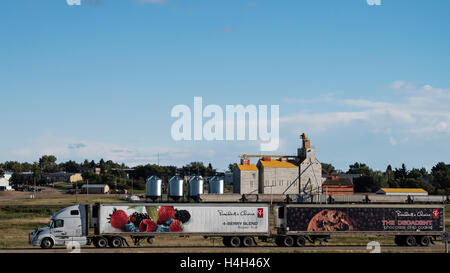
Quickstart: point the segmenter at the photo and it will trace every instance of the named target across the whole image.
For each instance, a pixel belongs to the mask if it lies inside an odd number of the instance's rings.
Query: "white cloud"
[[[401,81],[397,81],[391,84],[391,88],[398,92],[404,96],[403,101],[397,102],[390,102],[361,99],[328,99],[322,103],[337,104],[349,109],[346,111],[335,111],[316,113],[298,113],[285,117],[280,118],[281,124],[287,127],[305,128],[305,130],[316,131],[321,132],[345,126],[353,125],[358,122],[368,125],[372,132],[391,134],[401,134],[403,138],[411,134],[417,137],[425,135],[442,134],[450,134],[450,89],[436,88],[430,85],[426,85],[419,87],[409,83]],[[389,142],[394,145],[398,143],[393,137]],[[285,99],[285,101],[294,101],[291,99]]]

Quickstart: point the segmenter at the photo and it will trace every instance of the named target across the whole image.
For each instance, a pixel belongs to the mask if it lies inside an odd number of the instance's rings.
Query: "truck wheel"
[[[419,243],[420,245],[425,247],[429,246],[429,245],[431,241],[429,236],[420,236],[418,242],[419,240]]]
[[[107,239],[103,237],[99,237],[99,238],[94,239],[94,245],[98,248],[103,248],[107,247],[108,243]]]
[[[296,239],[296,245],[299,247],[304,247],[306,244],[306,238],[303,236],[298,236]]]
[[[242,240],[242,245],[245,247],[252,247],[254,245],[254,241],[253,237],[252,237],[246,236],[248,237],[244,237]]]
[[[50,238],[45,238],[41,241],[41,245],[40,245],[42,249],[50,249],[52,248],[54,244],[52,239]]]
[[[108,245],[112,248],[120,248],[122,246],[123,242],[123,240],[119,237],[115,237],[111,238],[108,242]]]
[[[294,246],[295,241],[294,240],[292,236],[285,236],[283,239],[283,246],[287,247],[291,247]]]
[[[155,238],[153,237],[148,237],[147,240],[148,245],[149,244],[153,244],[155,240]]]
[[[241,239],[239,237],[235,236],[233,237],[231,237],[230,240],[230,246],[233,247],[239,247],[241,243]]]
[[[408,236],[407,236],[405,240],[406,244],[406,246],[416,246],[417,242],[415,236],[410,235]]]

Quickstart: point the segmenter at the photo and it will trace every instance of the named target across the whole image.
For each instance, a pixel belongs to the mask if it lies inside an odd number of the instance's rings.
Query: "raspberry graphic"
[[[110,223],[112,227],[119,229],[123,229],[124,227],[128,222],[128,216],[125,211],[121,210],[116,210],[118,209],[114,208],[113,213],[110,215],[109,222]]]
[[[171,218],[175,218],[175,211],[173,207],[169,206],[161,206],[159,210],[158,211],[158,218],[157,223],[158,225],[162,225],[166,223],[167,220]]]
[[[152,232],[156,230],[157,229],[157,225],[150,219],[145,219],[140,222],[139,230],[142,232]]]
[[[170,231],[173,232],[181,232],[183,231],[183,227],[180,221],[178,220],[173,221],[170,225]]]

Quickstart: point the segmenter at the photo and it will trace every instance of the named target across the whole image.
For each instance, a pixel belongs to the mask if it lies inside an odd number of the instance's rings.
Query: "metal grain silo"
[[[157,176],[152,176],[146,180],[146,196],[152,199],[152,200],[156,200],[156,199],[161,197],[162,195],[162,180]]]
[[[208,193],[213,194],[224,194],[224,180],[219,177],[216,176],[210,179],[209,184]]]
[[[188,191],[189,197],[193,198],[194,199],[198,199],[199,195],[203,194],[204,192],[204,181],[202,177],[200,176],[193,176],[189,181],[188,187]]]
[[[169,180],[168,185],[168,196],[173,199],[176,200],[177,200],[183,197],[184,195],[184,181],[182,177],[178,176],[174,176]]]

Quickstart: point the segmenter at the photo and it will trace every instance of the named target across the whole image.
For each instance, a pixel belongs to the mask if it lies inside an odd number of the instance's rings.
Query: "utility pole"
[[[75,183],[75,190],[76,202],[74,203],[78,203],[77,194],[77,180]]]
[[[88,188],[89,184],[89,180],[87,178],[86,182],[87,180],[86,192],[86,196],[88,199],[88,194],[89,186]]]
[[[33,198],[36,198],[36,179],[34,176],[34,183],[33,194]]]

